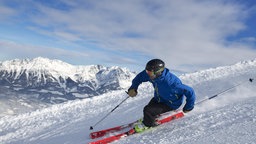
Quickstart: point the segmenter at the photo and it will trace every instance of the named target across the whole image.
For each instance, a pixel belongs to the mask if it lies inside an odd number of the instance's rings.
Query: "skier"
[[[134,127],[136,132],[141,132],[148,128],[156,126],[155,119],[159,114],[178,109],[182,104],[185,95],[186,97],[186,103],[183,108],[183,112],[187,112],[191,111],[194,107],[195,97],[194,89],[182,83],[180,79],[169,71],[169,69],[165,68],[165,64],[162,60],[158,59],[151,59],[146,65],[146,69],[141,72],[132,80],[132,84],[128,90],[128,95],[131,97],[135,97],[137,94],[137,90],[139,86],[142,82],[146,82],[148,81],[152,83],[154,88],[154,96],[147,105],[143,108],[143,119]]]

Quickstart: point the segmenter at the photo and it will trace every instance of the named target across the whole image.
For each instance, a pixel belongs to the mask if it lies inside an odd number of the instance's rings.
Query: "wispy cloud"
[[[0,41],[0,45],[2,53],[6,54],[7,56],[16,54],[17,57],[27,58],[30,57],[35,57],[39,55],[46,57],[54,58],[56,55],[63,56],[75,57],[78,56],[84,57],[88,57],[88,55],[84,53],[80,53],[75,51],[69,50],[65,50],[58,48],[51,47],[37,46],[25,44],[18,44],[13,42],[7,41]]]
[[[247,28],[244,21],[249,17],[250,11],[246,9],[244,5],[230,1],[199,1],[195,0],[185,1],[177,1],[163,0],[159,1],[147,0],[111,1],[107,0],[99,1],[71,1],[62,0],[64,1],[53,2],[49,1],[44,3],[30,1],[28,5],[24,4],[18,8],[7,7],[1,6],[10,11],[15,11],[21,16],[27,11],[33,12],[28,15],[27,13],[25,21],[28,23],[25,27],[38,33],[60,41],[76,45],[76,49],[64,50],[60,51],[77,51],[77,55],[83,53],[87,55],[88,50],[91,57],[98,57],[98,62],[107,63],[116,63],[116,60],[110,57],[114,57],[119,60],[119,64],[123,63],[124,65],[128,63],[133,64],[136,62],[141,65],[151,58],[159,57],[165,60],[168,67],[188,71],[197,70],[211,66],[216,66],[234,63],[241,60],[255,58],[256,51],[251,46],[237,41],[231,42],[226,39],[230,36],[236,35],[241,31]]]
[[[13,9],[2,5],[0,5],[0,12],[1,16],[0,17],[0,21],[4,21],[10,17],[11,16],[15,15],[16,13],[17,12]]]

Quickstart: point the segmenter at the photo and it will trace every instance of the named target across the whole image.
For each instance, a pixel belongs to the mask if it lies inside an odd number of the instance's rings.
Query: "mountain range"
[[[31,60],[27,59],[21,60],[15,60],[7,61],[0,63],[0,86],[15,91],[19,93],[32,94],[38,94],[38,98],[39,97],[50,102],[55,102],[62,101],[62,99],[56,99],[54,100],[50,97],[58,97],[68,99],[68,100],[83,97],[81,98],[88,97],[99,95],[113,90],[119,90],[126,87],[126,81],[129,81],[135,75],[127,69],[116,67],[105,67],[100,65],[80,66],[74,66],[59,60],[52,60],[45,58],[40,57]]]
[[[75,66],[59,60],[39,57],[32,59],[17,59],[1,62],[0,63],[0,92],[1,90],[0,98],[2,98],[2,104],[9,108],[9,111],[13,111],[12,105],[20,105],[24,107],[35,107],[35,105],[49,104],[53,104],[65,102],[69,100],[88,98],[112,91],[116,90],[120,90],[128,87],[132,79],[135,75],[135,72],[131,72],[126,68],[121,68],[116,66],[110,67],[105,67],[101,65]]]

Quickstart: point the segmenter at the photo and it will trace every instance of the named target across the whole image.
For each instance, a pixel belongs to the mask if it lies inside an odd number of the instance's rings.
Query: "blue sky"
[[[49,0],[0,0],[0,61],[8,60],[17,58],[20,59],[26,58],[45,57],[52,59],[59,59],[74,65],[81,65],[100,64],[106,66],[119,66],[138,71],[144,69],[146,62],[153,58],[159,58],[164,60],[168,68],[178,70],[189,72],[220,66],[233,64],[245,60],[256,59],[256,2],[253,0],[218,0],[214,1],[210,0],[185,0],[181,1],[173,0],[103,0],[99,1],[93,0],[78,0],[74,1],[64,0],[55,1]]]

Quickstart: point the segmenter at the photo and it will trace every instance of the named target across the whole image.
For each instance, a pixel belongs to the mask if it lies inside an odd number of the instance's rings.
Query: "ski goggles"
[[[157,71],[156,72],[152,71],[146,70],[146,72],[150,77],[154,77],[158,75],[160,75],[163,70],[163,68],[162,68]]]

